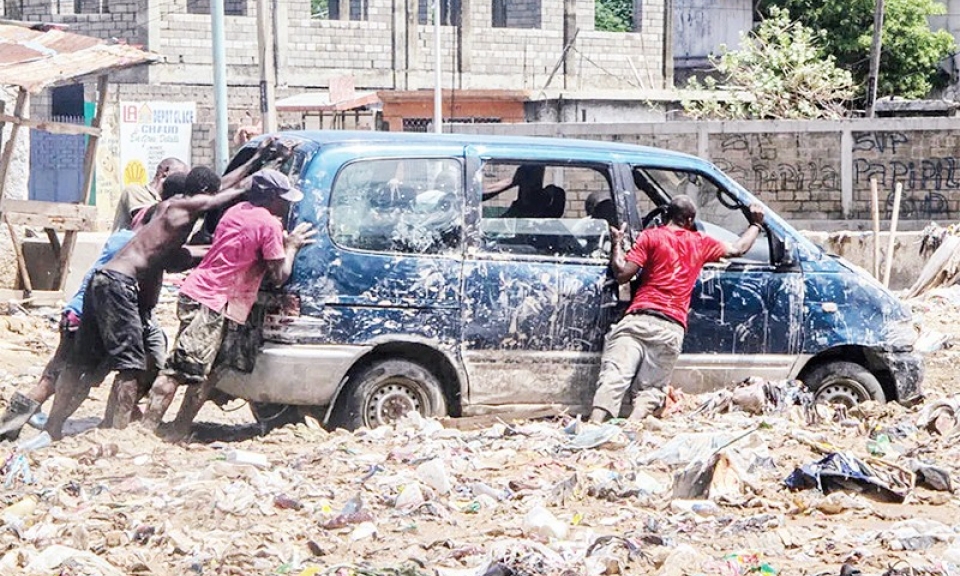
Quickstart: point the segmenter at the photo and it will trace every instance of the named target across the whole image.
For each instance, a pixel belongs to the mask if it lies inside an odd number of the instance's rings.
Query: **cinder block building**
[[[631,32],[596,31],[594,0],[441,0],[442,89],[455,97],[458,91],[526,91],[532,100],[551,101],[577,98],[577,94],[634,94],[633,99],[643,99],[641,91],[673,89],[671,19],[664,16],[674,0],[636,0]],[[213,115],[211,24],[209,0],[3,0],[3,18],[68,25],[74,32],[136,44],[163,56],[161,62],[113,76],[97,183],[97,200],[107,214],[123,182],[118,167],[111,166],[117,156],[118,103],[126,101],[195,102],[192,163],[213,163]],[[268,0],[274,7],[271,25],[276,39],[276,81],[278,98],[329,88],[338,78],[351,77],[357,90],[414,91],[434,88],[434,31],[431,0]],[[259,62],[256,0],[226,0],[226,60],[231,131],[259,116]],[[30,103],[34,117],[84,116],[84,102],[94,101],[93,86],[58,89]],[[281,127],[297,127],[303,120],[300,114],[280,114]],[[577,121],[592,120],[578,109],[573,115]],[[415,124],[393,121],[391,130]],[[486,106],[483,119],[497,121]]]

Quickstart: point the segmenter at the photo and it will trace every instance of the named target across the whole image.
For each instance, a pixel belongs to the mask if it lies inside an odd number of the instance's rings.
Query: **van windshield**
[[[338,173],[331,192],[330,209],[330,233],[333,240],[343,247],[382,252],[433,254],[459,252],[462,232],[463,169],[460,161],[450,158],[389,159],[359,160],[348,164]]]
[[[672,198],[679,195],[689,196],[697,207],[698,228],[705,233],[723,242],[734,242],[750,225],[742,205],[733,195],[708,176],[691,170],[634,166],[632,170],[639,210],[645,226],[662,224],[663,210],[657,207],[663,207]],[[760,238],[742,259],[770,264],[770,244],[764,229]],[[656,207],[650,208],[650,203],[655,203]]]

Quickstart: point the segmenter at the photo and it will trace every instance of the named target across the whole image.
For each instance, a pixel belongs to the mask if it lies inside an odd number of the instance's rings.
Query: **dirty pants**
[[[619,416],[623,398],[633,385],[635,397],[644,394],[657,395],[656,401],[662,401],[661,388],[668,383],[682,347],[684,331],[680,325],[655,316],[640,313],[627,315],[610,329],[605,340],[597,389],[592,407],[604,409],[614,418]]]

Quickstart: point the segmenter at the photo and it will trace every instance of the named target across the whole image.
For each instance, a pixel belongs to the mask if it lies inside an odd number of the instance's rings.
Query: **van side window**
[[[617,221],[609,170],[604,166],[534,163],[514,161],[487,161],[482,168],[483,191],[480,226],[482,249],[489,252],[597,259],[606,259],[609,252],[609,224]]]
[[[416,158],[412,159],[392,159],[362,160],[350,163],[343,167],[335,179],[331,193],[329,226],[331,238],[340,246],[371,251],[401,253],[440,254],[459,251],[462,232],[463,169],[459,160],[447,158],[439,159]]]
[[[745,212],[746,208],[740,205],[735,198],[711,179],[697,172],[673,169],[633,167],[635,185],[652,199],[661,196],[668,200],[677,195],[688,195],[697,207],[698,228],[703,232],[722,241],[733,242],[750,226]],[[764,230],[759,239],[741,259],[766,263],[770,263],[770,247]],[[661,213],[655,210],[651,213],[644,214],[641,207],[641,215],[649,226],[662,223]]]

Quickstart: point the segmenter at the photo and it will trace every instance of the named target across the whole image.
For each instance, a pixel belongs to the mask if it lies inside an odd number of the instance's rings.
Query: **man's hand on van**
[[[752,204],[748,210],[748,216],[750,224],[736,242],[725,244],[725,257],[729,258],[742,256],[751,248],[763,229],[764,214],[763,209],[759,204]]]
[[[302,222],[295,227],[291,232],[285,233],[284,240],[284,247],[287,249],[298,250],[303,246],[314,243],[313,237],[316,235],[316,231],[310,223]]]

